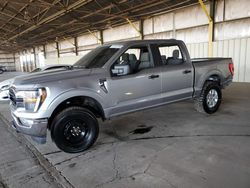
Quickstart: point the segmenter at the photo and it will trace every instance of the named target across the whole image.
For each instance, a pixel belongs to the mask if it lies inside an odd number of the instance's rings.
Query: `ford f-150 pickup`
[[[228,85],[232,82],[234,71],[234,66],[231,58],[216,58],[190,59],[189,53],[183,41],[171,39],[169,40],[153,40],[129,41],[103,45],[91,51],[72,66],[62,69],[40,73],[36,73],[20,77],[14,81],[9,90],[11,103],[10,104],[13,121],[13,126],[16,131],[29,135],[36,141],[42,143],[46,142],[47,130],[50,130],[51,138],[59,148],[65,152],[74,153],[84,151],[94,144],[98,136],[99,128],[97,118],[104,120],[123,114],[184,100],[193,99],[197,110],[203,113],[211,114],[217,111],[221,103],[222,97],[221,89]]]

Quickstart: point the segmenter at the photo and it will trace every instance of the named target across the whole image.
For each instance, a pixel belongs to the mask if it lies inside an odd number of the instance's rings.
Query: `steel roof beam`
[[[30,27],[15,35],[9,38],[8,41],[12,40],[23,34],[33,30],[37,28],[43,24],[49,23],[50,22],[54,20],[67,13],[68,12],[80,7],[81,6],[87,3],[93,1],[91,0],[80,0],[76,2],[67,7],[66,9],[59,11],[52,15],[42,20],[36,24],[31,26],[32,27]]]

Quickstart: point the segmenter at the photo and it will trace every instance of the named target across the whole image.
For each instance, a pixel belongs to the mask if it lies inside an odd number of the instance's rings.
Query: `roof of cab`
[[[132,45],[149,44],[164,43],[168,42],[166,43],[175,43],[182,42],[181,40],[171,39],[151,39],[149,40],[132,40],[126,41],[112,42],[104,44],[105,45],[109,46],[110,45],[124,45],[122,46]]]

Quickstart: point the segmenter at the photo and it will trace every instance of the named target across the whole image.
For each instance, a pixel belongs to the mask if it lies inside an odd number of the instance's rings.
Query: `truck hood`
[[[60,81],[64,80],[71,79],[75,78],[89,75],[91,73],[91,69],[74,69],[70,70],[60,69],[56,69],[58,70],[53,70],[49,71],[34,73],[16,78],[13,84],[18,86],[19,85],[25,85],[40,84],[48,82]]]
[[[5,80],[1,82],[0,83],[0,92],[1,90],[1,89],[5,88],[8,89],[8,85],[9,86],[13,83],[16,78],[17,80],[19,76],[16,76],[16,77]],[[25,74],[24,72],[23,74]]]

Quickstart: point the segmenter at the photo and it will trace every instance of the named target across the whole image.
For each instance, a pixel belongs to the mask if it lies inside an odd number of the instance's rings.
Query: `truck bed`
[[[231,74],[228,67],[229,67],[229,63],[232,63],[232,59],[230,58],[193,58],[195,59],[191,59],[195,71],[194,78],[194,90],[197,92],[201,91],[202,88],[205,80],[208,76],[206,75],[213,75],[218,76],[220,77],[220,81],[222,85],[228,80],[231,75]]]

